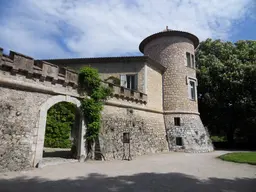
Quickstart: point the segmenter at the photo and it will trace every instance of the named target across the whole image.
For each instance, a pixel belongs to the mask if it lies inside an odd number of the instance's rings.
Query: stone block
[[[17,71],[20,70],[25,71],[31,74],[33,74],[33,70],[34,62],[33,58],[27,56],[11,51],[10,52],[10,57],[13,61],[13,70]]]
[[[44,77],[48,77],[53,78],[54,81],[57,81],[58,77],[59,69],[59,67],[50,63],[45,62],[43,61],[39,61],[42,62],[42,76]]]

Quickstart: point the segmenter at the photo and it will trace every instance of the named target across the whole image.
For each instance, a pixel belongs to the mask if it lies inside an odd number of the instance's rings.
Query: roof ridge
[[[91,60],[96,59],[94,60],[101,59],[111,59],[126,58],[142,58],[147,57],[143,55],[141,56],[121,56],[105,57],[82,57],[72,58],[68,58],[52,59],[41,59],[39,60],[44,60],[48,61],[53,60],[84,60],[86,59]]]

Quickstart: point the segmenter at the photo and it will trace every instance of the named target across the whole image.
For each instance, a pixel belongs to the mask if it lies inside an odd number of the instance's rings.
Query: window
[[[174,125],[176,126],[180,126],[180,117],[174,117]]]
[[[195,55],[191,54],[192,64],[192,68],[195,68],[195,63],[194,56]]]
[[[193,59],[195,59],[193,54],[192,54],[188,52],[186,52],[187,66],[193,68],[195,68],[195,60]]]
[[[190,67],[191,67],[191,62],[190,53],[187,52],[186,54],[187,62],[187,66]]]
[[[192,100],[196,100],[196,84],[195,80],[189,79],[189,85],[188,83],[189,91],[188,89],[189,93],[189,98]]]
[[[178,146],[182,146],[183,145],[182,142],[182,137],[176,137],[176,145]]]
[[[126,132],[124,133],[123,134],[123,143],[130,143],[130,133]]]
[[[128,88],[128,89],[137,90],[137,75],[121,75],[121,86]]]

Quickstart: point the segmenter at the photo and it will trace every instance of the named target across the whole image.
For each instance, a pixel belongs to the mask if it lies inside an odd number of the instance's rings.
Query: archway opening
[[[79,129],[79,125],[80,115],[78,111],[77,106],[72,103],[68,102],[59,102],[48,109],[45,130],[44,142],[43,155],[43,161],[46,162],[51,161],[61,161],[67,159],[77,159],[78,149]]]

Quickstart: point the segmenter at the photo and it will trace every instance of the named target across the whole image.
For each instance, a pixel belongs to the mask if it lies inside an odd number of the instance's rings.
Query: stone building
[[[197,93],[197,87],[196,68],[194,52],[199,44],[198,38],[194,35],[187,32],[168,30],[168,27],[165,31],[154,34],[146,38],[139,44],[139,49],[145,56],[127,57],[91,58],[47,60],[62,67],[69,67],[75,69],[79,69],[83,66],[89,66],[97,68],[103,80],[107,80],[112,77],[120,79],[120,86],[142,92],[147,94],[147,103],[146,107],[155,111],[161,111],[164,119],[164,125],[166,132],[170,150],[179,150],[193,152],[203,152],[212,150],[212,146],[205,129],[201,121],[198,110]]]
[[[84,66],[90,66],[97,69],[107,85],[113,87],[114,94],[105,104],[102,114],[102,125],[98,145],[98,150],[107,160],[120,159],[151,153],[157,153],[167,151],[204,152],[212,151],[213,147],[208,134],[201,121],[198,110],[196,69],[194,52],[199,43],[198,37],[187,32],[168,30],[154,34],[144,39],[138,47],[144,56],[122,57],[88,58],[64,59],[38,60],[13,52],[9,56],[5,55],[0,51],[0,89],[1,93],[0,106],[3,114],[0,118],[0,135],[1,139],[0,148],[0,170],[17,170],[37,165],[42,158],[43,145],[47,110],[56,103],[66,101],[74,103],[78,107],[77,129],[76,134],[77,139],[78,159],[86,154],[85,142],[83,136],[86,131],[83,114],[79,110],[81,96],[77,90],[77,74],[71,69],[78,70]]]

